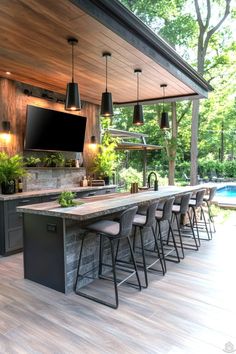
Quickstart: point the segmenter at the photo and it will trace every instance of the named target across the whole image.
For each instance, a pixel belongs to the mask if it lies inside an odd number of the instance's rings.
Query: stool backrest
[[[139,207],[135,206],[128,209],[123,212],[122,213],[119,219],[120,224],[120,228],[119,237],[126,237],[130,235],[132,229],[132,225],[134,217]]]
[[[218,187],[211,187],[210,189],[208,201],[212,201],[215,195],[217,188]]]
[[[172,213],[172,209],[175,198],[176,197],[170,197],[172,198],[168,198],[165,202],[163,208],[162,220],[167,220],[171,221]]]
[[[180,212],[182,215],[186,214],[189,206],[189,202],[192,194],[191,192],[189,193],[184,194],[181,198],[180,207]]]
[[[201,189],[197,191],[196,194],[196,207],[198,207],[202,205],[203,203],[204,195],[206,191],[205,189]]]
[[[157,208],[158,202],[153,202],[148,206],[146,214],[146,222],[144,226],[149,227],[151,227],[155,221],[155,213]]]

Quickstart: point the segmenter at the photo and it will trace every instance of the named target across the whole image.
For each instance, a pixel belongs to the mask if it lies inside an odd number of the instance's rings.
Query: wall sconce
[[[92,144],[96,144],[96,138],[93,134],[93,136],[91,136],[90,143]]]
[[[2,121],[2,129],[0,133],[0,136],[3,143],[6,144],[10,143],[11,139],[11,133],[10,129],[11,131],[10,121]]]
[[[90,139],[90,145],[89,143],[91,150],[95,152],[97,148],[97,145],[96,136],[92,135]]]

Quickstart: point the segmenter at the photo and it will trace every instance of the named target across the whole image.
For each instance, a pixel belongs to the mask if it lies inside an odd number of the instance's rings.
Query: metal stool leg
[[[192,207],[193,213],[193,228],[195,223],[196,225],[197,235],[198,243],[198,247],[200,247],[201,243],[199,233],[198,223],[197,220],[196,211],[194,207]]]
[[[117,309],[119,304],[118,295],[117,283],[116,274],[116,265],[114,253],[114,249],[113,240],[109,238],[110,244],[111,253],[112,265],[113,279],[115,295],[115,304],[113,307],[112,305],[110,306],[116,309]]]
[[[171,223],[168,219],[169,227],[169,229],[172,236],[172,239],[173,243],[177,258],[177,259],[178,264],[180,262],[180,258],[179,255],[178,250],[175,239]]]
[[[130,250],[131,257],[133,264],[136,274],[137,281],[138,281],[139,290],[141,291],[141,284],[139,276],[137,267],[133,251],[130,239],[131,238],[127,237]]]
[[[139,228],[140,232],[141,248],[142,252],[143,266],[144,273],[145,277],[145,286],[142,287],[146,288],[148,287],[148,281],[147,270],[146,263],[145,254],[144,247],[143,236],[142,229],[141,227]]]
[[[161,228],[161,221],[160,224],[157,220],[156,225],[156,232],[157,230],[157,225],[158,223],[159,230],[158,234],[160,242],[162,255],[163,263],[165,271],[166,274],[167,269],[166,265],[165,256],[163,242]]]
[[[202,216],[203,218],[206,231],[207,232],[208,240],[211,240],[212,238],[210,235],[207,225],[205,214],[203,209],[201,205],[200,207],[202,214]]]
[[[159,248],[158,243],[156,236],[156,234],[154,230],[154,228],[152,225],[152,230],[154,238],[154,240],[157,252],[158,258],[159,258],[162,270],[163,276],[165,275],[165,268],[163,262],[163,260],[161,256]],[[150,269],[152,269],[151,267]]]
[[[82,236],[80,251],[78,265],[77,270],[76,283],[75,281],[74,291],[76,291],[79,277],[81,275],[79,274],[80,270],[81,262],[82,258],[82,254],[84,242],[85,235]]]
[[[183,260],[185,256],[184,253],[184,249],[183,245],[182,236],[180,228],[180,222],[179,222],[177,214],[174,214],[175,216],[177,228],[179,237],[181,250],[182,254],[182,258]],[[181,214],[178,215],[181,217]]]
[[[194,243],[195,241],[196,250],[198,250],[199,246],[198,246],[196,237],[193,224],[192,219],[190,215],[189,211],[187,211],[188,219],[189,219],[190,227],[193,235]]]

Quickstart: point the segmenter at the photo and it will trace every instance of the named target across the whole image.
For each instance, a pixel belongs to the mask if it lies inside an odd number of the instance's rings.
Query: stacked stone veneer
[[[98,277],[99,247],[99,237],[92,233],[86,231],[77,222],[70,220],[66,221],[65,250],[65,274],[66,280],[65,282],[66,286],[65,293],[68,293],[74,290],[74,286],[76,281],[77,270],[81,247],[82,237],[85,237],[81,264],[80,274],[86,275],[84,277],[79,278],[78,288],[81,288],[91,282]],[[120,243],[119,250],[118,259],[129,260],[130,258],[130,254],[128,246],[127,239],[123,239]],[[108,240],[104,241],[103,263],[111,264],[110,246]],[[150,229],[144,229],[144,239],[147,244],[146,249],[154,249],[154,243],[148,243],[154,238],[150,232]],[[140,243],[140,239],[138,234],[136,248],[136,257],[141,251],[139,247]],[[162,226],[163,232],[163,237],[166,238],[167,234],[167,224],[164,222]],[[103,266],[103,274],[109,272],[112,268]],[[157,264],[153,267],[160,270],[160,264]],[[130,279],[136,283],[136,277]],[[152,256],[149,263],[153,263],[153,257]],[[131,235],[131,243],[133,237]]]
[[[86,171],[84,167],[76,168],[72,168],[66,167],[60,168],[54,167],[56,168],[40,168],[27,168],[28,176],[24,180],[24,191],[34,191],[38,190],[47,189],[62,188],[60,189],[71,187],[78,187],[82,177],[86,175]]]

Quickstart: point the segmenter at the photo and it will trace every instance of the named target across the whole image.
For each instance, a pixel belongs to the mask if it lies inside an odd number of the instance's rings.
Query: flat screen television
[[[25,150],[61,151],[83,152],[85,134],[86,124],[86,117],[56,111],[34,106],[27,105],[27,119],[24,146]]]

